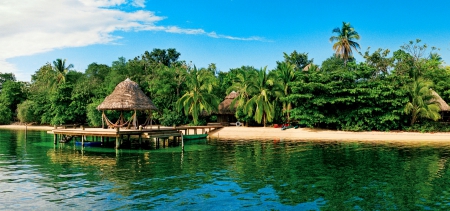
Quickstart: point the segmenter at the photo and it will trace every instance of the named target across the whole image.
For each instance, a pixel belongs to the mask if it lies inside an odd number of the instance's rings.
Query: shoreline
[[[283,140],[296,141],[365,141],[369,142],[373,141],[380,142],[410,142],[433,143],[448,143],[450,146],[450,132],[427,133],[411,132],[381,132],[377,131],[359,132],[338,131],[304,128],[293,129],[293,128],[282,130],[280,128],[262,127],[225,127],[211,133],[208,137],[221,141],[235,141],[258,140],[285,141]],[[48,131],[55,128],[51,126],[36,126],[14,125],[0,125],[0,129],[17,130],[39,130]]]
[[[280,128],[237,127],[225,127],[217,132],[213,132],[210,135],[211,138],[219,140],[264,140],[281,141],[285,140],[294,141],[346,141],[385,142],[410,142],[433,143],[447,143],[450,145],[450,132],[429,133],[409,132],[381,132],[377,131],[359,132],[338,131],[304,128],[280,130]]]

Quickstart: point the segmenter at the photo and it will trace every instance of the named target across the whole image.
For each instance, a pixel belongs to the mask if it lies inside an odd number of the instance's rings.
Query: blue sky
[[[94,62],[109,65],[120,56],[131,59],[155,48],[176,48],[181,54],[181,59],[203,68],[214,62],[219,70],[224,71],[244,65],[249,65],[258,68],[266,66],[270,69],[275,67],[277,61],[283,60],[283,52],[290,53],[294,50],[307,53],[319,65],[333,54],[329,39],[332,35],[332,29],[341,26],[343,21],[351,23],[361,36],[359,42],[363,52],[370,46],[372,52],[378,48],[389,49],[393,52],[408,41],[420,38],[423,43],[440,48],[438,52],[446,62],[450,62],[450,19],[448,15],[450,4],[446,1],[410,1],[406,2],[386,1],[292,1],[198,0],[157,0],[22,0],[18,1],[0,0],[0,72],[13,72],[20,81],[30,81],[31,75],[43,65],[61,57],[75,66],[75,70],[83,72],[89,64]],[[362,61],[361,56],[356,56],[357,61]]]

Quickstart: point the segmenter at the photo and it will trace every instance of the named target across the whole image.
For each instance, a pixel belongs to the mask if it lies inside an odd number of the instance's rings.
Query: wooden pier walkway
[[[54,144],[57,144],[61,140],[66,141],[64,140],[70,141],[73,137],[79,138],[83,145],[88,136],[96,139],[100,138],[103,144],[104,138],[115,138],[115,148],[120,148],[124,141],[130,141],[131,137],[139,139],[139,145],[142,145],[142,141],[143,139],[155,141],[155,143],[159,146],[160,139],[163,139],[163,146],[166,139],[168,142],[170,137],[174,141],[181,141],[182,147],[184,148],[183,138],[182,137],[191,133],[198,134],[198,130],[201,129],[201,134],[205,134],[224,127],[220,125],[210,125],[206,126],[191,126],[169,127],[152,126],[150,129],[133,129],[117,128],[113,129],[91,128],[85,128],[82,126],[79,128],[74,127],[68,129],[67,127],[57,128],[47,132],[54,135]]]

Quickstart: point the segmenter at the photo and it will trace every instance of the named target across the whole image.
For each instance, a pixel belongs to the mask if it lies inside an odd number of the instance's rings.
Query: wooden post
[[[54,143],[56,146],[57,140],[57,134],[54,134]]]
[[[194,128],[194,135],[197,135],[197,128]]]
[[[104,124],[104,111],[102,111],[102,129],[105,129]]]
[[[120,148],[120,137],[122,136],[119,135],[120,129],[118,126],[116,129],[116,144],[115,148],[118,149]]]
[[[181,135],[181,142],[182,148],[182,152],[184,152],[184,140],[182,132]]]
[[[142,134],[139,134],[139,146],[143,145],[142,144]]]
[[[202,128],[202,134],[205,134],[205,128]]]
[[[132,129],[136,129],[137,127],[137,112],[138,111],[134,110],[133,120],[133,124],[134,128]]]
[[[115,148],[118,149],[120,148],[120,140],[118,139],[120,139],[118,135],[116,138],[116,144]]]

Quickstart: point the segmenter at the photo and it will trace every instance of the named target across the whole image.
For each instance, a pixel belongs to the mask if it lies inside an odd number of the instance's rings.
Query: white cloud
[[[145,7],[145,0],[133,0],[132,3],[133,6],[138,7],[143,7],[141,8]]]
[[[52,0],[22,0],[18,1],[8,0],[0,0],[0,14],[2,14],[0,21],[0,72],[12,72],[19,76],[21,72],[17,70],[14,65],[7,62],[7,59],[22,56],[32,55],[57,49],[72,47],[78,47],[99,44],[110,43],[120,38],[111,34],[116,31],[140,31],[144,30],[161,31],[173,33],[199,35],[203,35],[215,38],[231,39],[236,40],[263,40],[257,37],[242,38],[223,35],[219,35],[214,32],[206,32],[202,29],[183,29],[176,26],[160,26],[154,25],[159,21],[165,19],[165,17],[157,16],[151,11],[139,10],[132,12],[122,11],[116,7],[127,4],[137,7],[145,7],[145,0],[60,0],[56,1]]]

